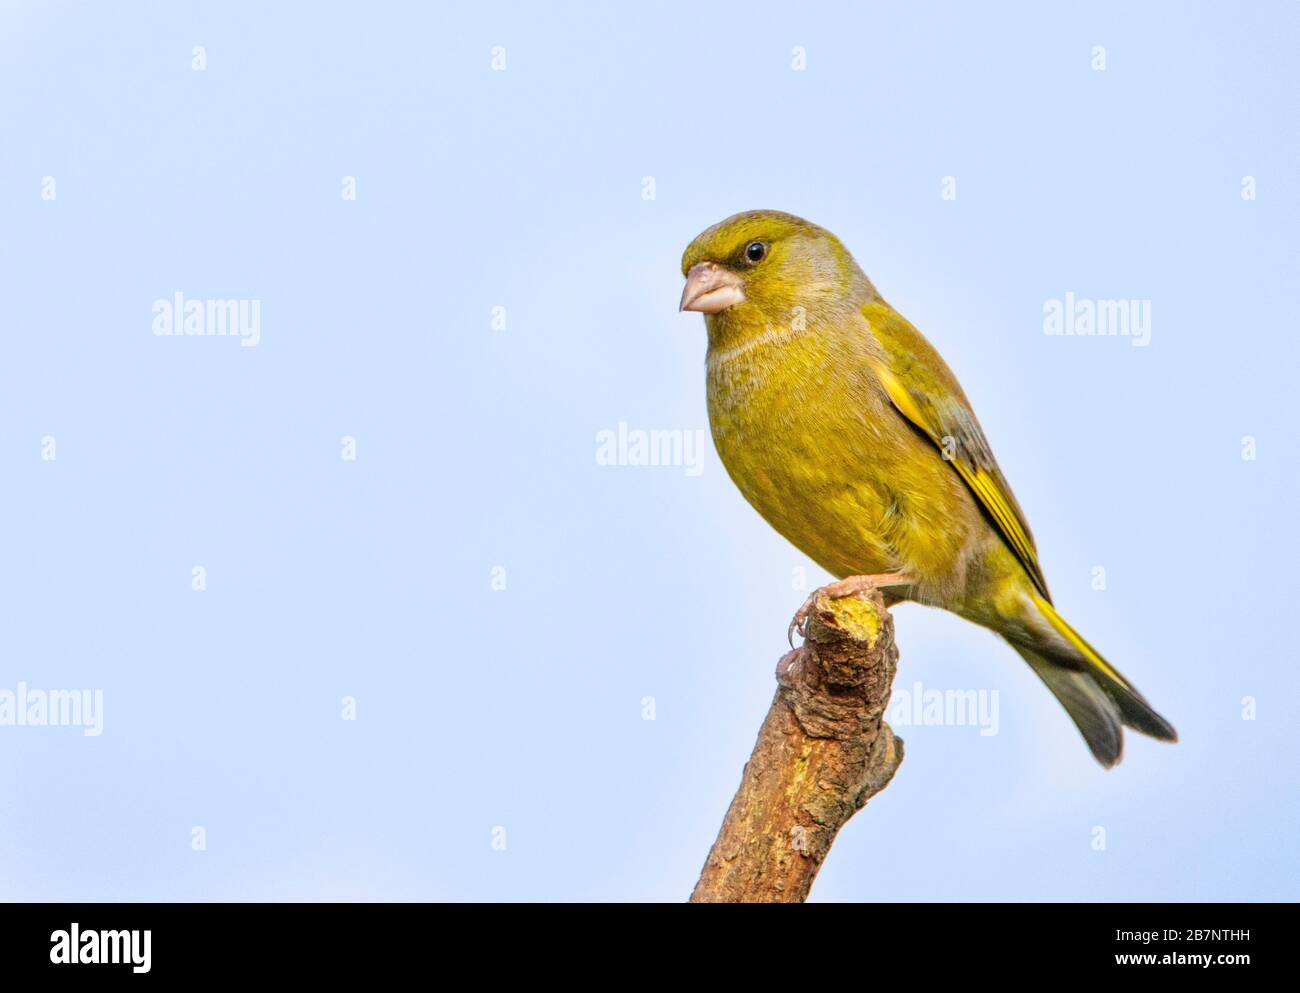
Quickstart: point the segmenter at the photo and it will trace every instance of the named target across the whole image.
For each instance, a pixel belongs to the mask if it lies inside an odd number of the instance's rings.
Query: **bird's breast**
[[[962,553],[968,495],[928,442],[923,441],[894,411],[857,348],[839,349],[824,336],[806,333],[755,341],[749,348],[711,351],[707,364],[708,409],[715,446],[726,469],[749,503],[779,532],[830,573],[839,576],[911,570],[942,583]],[[945,530],[934,525],[946,519],[959,525]]]

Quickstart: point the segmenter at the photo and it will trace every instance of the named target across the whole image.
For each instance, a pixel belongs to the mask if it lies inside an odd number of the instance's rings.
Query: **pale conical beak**
[[[679,310],[715,314],[744,300],[743,281],[739,275],[712,262],[701,262],[690,268],[680,302]]]

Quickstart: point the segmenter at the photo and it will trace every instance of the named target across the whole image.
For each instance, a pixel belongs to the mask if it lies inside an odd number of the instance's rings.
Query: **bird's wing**
[[[894,407],[935,444],[943,458],[952,465],[979,502],[1044,598],[1051,602],[1031,532],[1021,510],[956,379],[937,352],[915,328],[882,300],[866,305],[862,311],[883,352],[871,363]]]

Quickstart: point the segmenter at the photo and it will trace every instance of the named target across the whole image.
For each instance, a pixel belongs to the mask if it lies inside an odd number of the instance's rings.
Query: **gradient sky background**
[[[1174,748],[1130,734],[1122,766],[1102,772],[1057,704],[1008,646],[955,618],[912,605],[898,609],[899,686],[998,691],[1000,728],[894,726],[908,746],[901,773],[842,833],[813,892],[819,900],[1249,900],[1297,898],[1296,521],[1300,10],[1295,4],[1081,4],[1072,12],[1038,5],[751,3],[735,4],[0,4],[0,320],[0,687],[103,688],[105,731],[0,726],[0,898],[13,899],[681,900],[690,892],[770,700],[800,567],[825,578],[746,506],[709,446],[702,469],[597,465],[595,436],[604,429],[705,429],[702,319],[677,313],[680,252],[700,229],[742,208],[785,208],[835,230],[889,300],[926,333],[960,376],[1033,527],[1058,606],[1180,729]],[[261,300],[261,344],[152,335],[152,302],[174,294]],[[1152,343],[1044,335],[1043,304],[1065,295],[1152,300]],[[357,462],[340,460],[341,436],[357,438]],[[193,565],[207,567],[208,591],[190,590]]]

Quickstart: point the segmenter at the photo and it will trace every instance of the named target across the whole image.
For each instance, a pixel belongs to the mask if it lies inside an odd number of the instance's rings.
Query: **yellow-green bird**
[[[1122,724],[1159,739],[1176,741],[1176,730],[1055,611],[1027,523],[957,380],[930,342],[884,300],[835,235],[801,218],[775,211],[751,211],[732,216],[700,233],[684,252],[682,310],[703,312],[708,333],[707,398],[712,435],[721,460],[746,499],[779,532],[837,578],[832,596],[878,587],[890,602],[909,600],[946,609],[1001,635],[1018,651],[1067,710],[1099,763],[1110,768],[1122,757]]]

